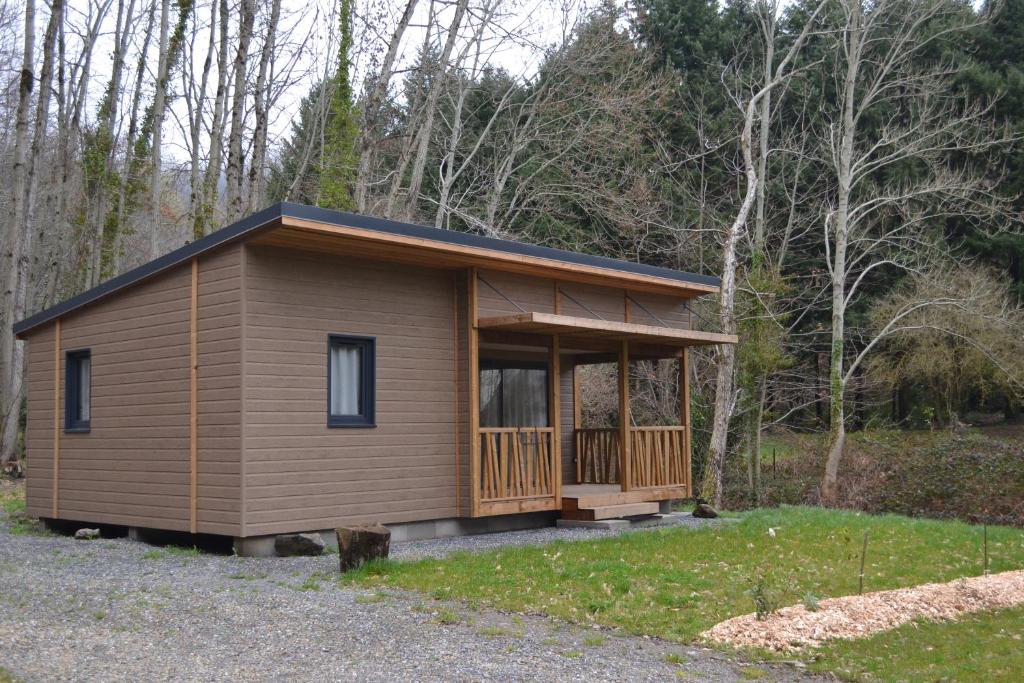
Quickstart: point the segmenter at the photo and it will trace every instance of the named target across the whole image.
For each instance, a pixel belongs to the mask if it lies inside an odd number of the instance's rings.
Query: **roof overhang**
[[[547,335],[557,334],[563,337],[571,338],[575,337],[619,342],[626,341],[680,348],[685,347],[737,343],[737,336],[718,333],[585,318],[537,312],[528,312],[512,315],[482,318],[477,321],[479,329]]]
[[[298,204],[284,202],[276,204],[16,323],[13,330],[20,339],[31,330],[204,254],[232,243],[248,242],[291,247],[437,267],[480,267],[672,295],[685,298],[717,292],[720,282],[718,278],[637,263],[449,230],[445,230]]]
[[[454,268],[476,267],[579,282],[689,298],[719,292],[718,279],[646,265],[457,232],[403,224],[401,230],[387,230],[355,224],[330,222],[307,217],[284,215],[281,219],[281,226],[254,239],[256,244],[397,261],[418,265]]]

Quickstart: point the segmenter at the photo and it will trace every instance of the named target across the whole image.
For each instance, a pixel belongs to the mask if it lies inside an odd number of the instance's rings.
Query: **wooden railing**
[[[630,432],[631,441],[630,456],[631,488],[644,488],[686,485],[688,465],[685,448],[686,426],[659,426],[657,427],[631,427]]]
[[[658,426],[654,427],[631,427],[629,431],[630,437],[630,480],[625,489],[679,486],[687,484],[686,428],[682,426]],[[620,430],[616,428],[576,429],[577,483],[591,483],[612,484],[621,482]]]
[[[540,427],[521,427],[517,428],[479,428],[479,451],[482,462],[480,469],[481,479],[480,484],[481,500],[486,502],[527,498],[550,497],[555,495],[555,470],[553,440],[553,429]]]
[[[602,484],[619,483],[620,478],[619,430],[615,428],[599,428],[597,429],[578,429],[575,433],[577,476],[576,483],[598,483]]]

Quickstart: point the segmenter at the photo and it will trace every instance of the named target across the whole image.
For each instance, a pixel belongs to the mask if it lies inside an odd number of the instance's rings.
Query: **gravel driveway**
[[[128,681],[399,680],[535,680],[638,681],[695,680],[729,681],[761,676],[771,680],[813,680],[792,667],[747,663],[712,651],[579,628],[548,619],[476,611],[406,593],[378,593],[336,584],[335,557],[264,559],[185,554],[123,539],[80,541],[61,536],[10,535],[0,523],[0,663],[17,681]],[[443,547],[464,546],[466,541],[419,542],[397,545],[396,556],[438,555]],[[531,537],[516,535],[518,543]]]

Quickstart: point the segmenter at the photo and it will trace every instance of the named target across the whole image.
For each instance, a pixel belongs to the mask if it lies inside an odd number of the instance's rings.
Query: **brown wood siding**
[[[235,245],[200,259],[198,294],[198,423],[197,438],[198,454],[197,519],[199,532],[237,535],[241,533],[241,340],[241,246]]]
[[[526,311],[536,311],[550,313],[554,313],[554,285],[553,280],[497,271],[481,270],[478,275],[481,280],[478,290],[479,304],[479,316],[483,317],[513,314],[523,312],[503,297],[506,297]]]
[[[246,518],[245,536],[324,528],[353,523],[425,520],[454,516],[456,489],[453,372],[454,281],[450,272],[286,250],[249,247],[245,268],[244,393]],[[376,428],[327,428],[327,341],[330,333],[376,336]]]
[[[562,283],[560,287],[562,294],[560,305],[560,314],[565,315],[586,318],[597,318],[615,322],[625,322],[625,299],[624,290],[573,283]]]
[[[575,451],[575,441],[573,373],[573,357],[568,355],[562,355],[560,363],[560,406],[562,480],[562,484],[575,484],[576,474],[576,467],[574,459]]]
[[[191,507],[190,484],[190,330],[191,264],[186,264],[61,319],[59,431],[60,435],[59,519],[188,531]],[[197,365],[198,532],[234,535],[240,533],[240,371],[239,246],[230,247],[203,257],[199,264]],[[52,517],[52,476],[54,441],[54,324],[29,335],[27,456],[30,462],[27,489],[29,512],[34,515]],[[91,350],[91,430],[86,433],[63,433],[65,352],[86,347]]]
[[[641,324],[659,326],[666,326],[676,329],[692,329],[691,313],[687,306],[687,300],[678,298],[644,293],[630,293],[630,322]]]
[[[26,491],[27,513],[37,517],[50,517],[52,513],[53,489],[54,425],[54,357],[55,323],[51,323],[31,332],[26,341],[27,424],[25,438],[27,472]]]
[[[67,350],[86,348],[91,350],[91,432],[61,434],[59,485],[59,517],[65,519],[179,530],[189,529],[189,402],[189,307],[191,287],[191,266],[182,266],[91,307],[76,312],[61,321],[61,359]]]
[[[456,375],[458,411],[458,442],[459,452],[457,460],[459,468],[458,479],[458,494],[459,498],[458,515],[464,517],[470,516],[472,503],[470,461],[472,454],[470,428],[470,392],[469,315],[468,280],[471,271],[456,271],[454,275],[456,289],[454,298],[457,321],[457,367]]]

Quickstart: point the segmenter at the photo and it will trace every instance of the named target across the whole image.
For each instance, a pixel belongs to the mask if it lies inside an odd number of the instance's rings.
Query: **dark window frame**
[[[91,390],[92,386],[91,375],[92,368],[90,348],[69,350],[65,354],[65,398],[64,402],[65,410],[65,433],[88,433],[91,429]],[[90,419],[84,420],[75,418],[81,411],[81,399],[79,383],[79,371],[80,360],[88,358],[90,365],[89,369],[90,377],[87,400],[90,408]]]
[[[327,427],[332,428],[376,428],[375,411],[375,386],[376,382],[375,371],[376,366],[375,357],[376,338],[371,336],[363,336],[333,333],[328,335],[327,356],[327,398]],[[360,415],[343,415],[333,414],[331,410],[331,400],[333,385],[331,366],[331,354],[335,345],[344,345],[357,346],[360,350],[360,384],[359,391]]]
[[[545,391],[544,396],[545,404],[549,403],[552,385],[552,375],[550,362],[539,360],[525,360],[482,358],[478,362],[478,374],[485,370],[497,370],[502,371],[511,369],[540,370],[545,370]],[[504,417],[504,393],[503,388],[498,393],[498,413]],[[547,423],[546,427],[551,427],[550,405],[546,405]],[[477,405],[477,410],[482,412],[482,406]],[[507,428],[502,418],[502,428]],[[503,377],[500,383],[504,383]]]

